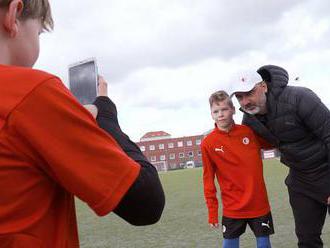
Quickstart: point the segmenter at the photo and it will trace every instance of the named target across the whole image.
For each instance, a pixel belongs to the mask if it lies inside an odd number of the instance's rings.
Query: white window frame
[[[145,146],[140,146],[140,149],[142,152],[145,151]]]
[[[166,155],[160,155],[160,161],[165,161],[166,159]]]
[[[169,159],[172,160],[176,159],[175,158],[175,153],[170,153],[169,155]]]
[[[168,148],[174,148],[174,143],[172,142],[170,143],[168,143]]]
[[[183,141],[178,141],[177,143],[177,147],[183,147]]]
[[[154,151],[155,149],[155,145],[149,145],[149,149],[150,151]]]
[[[193,151],[189,151],[188,153],[188,157],[192,158],[193,156],[194,158],[194,152]]]
[[[156,162],[157,161],[156,156],[151,156],[150,159],[151,162]]]
[[[199,145],[201,144],[201,139],[196,139],[196,143],[194,144]]]
[[[186,155],[182,152],[183,153],[179,153],[179,158],[184,158],[185,156]]]
[[[188,146],[192,146],[192,140],[188,140],[187,142],[186,140],[186,145]]]
[[[159,144],[159,150],[165,149],[164,148],[164,144]]]

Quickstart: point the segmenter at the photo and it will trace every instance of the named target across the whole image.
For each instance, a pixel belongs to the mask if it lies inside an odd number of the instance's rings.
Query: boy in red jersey
[[[235,124],[233,118],[235,113],[235,109],[231,100],[227,93],[223,91],[217,91],[211,95],[209,100],[211,111],[211,115],[215,123],[215,127],[213,131],[205,137],[201,145],[203,162],[203,173],[204,193],[208,210],[208,219],[209,225],[213,228],[218,228],[218,201],[216,195],[216,187],[214,182],[215,176],[220,186],[223,209],[222,225],[224,238],[223,245],[224,248],[239,248],[239,236],[244,233],[248,223],[256,237],[258,248],[267,248],[271,247],[269,235],[274,233],[272,218],[265,185],[263,177],[263,172],[262,161],[260,151],[262,141],[257,138],[251,129],[245,126]]]
[[[98,111],[96,122],[92,115],[75,99],[58,77],[32,68],[39,55],[39,36],[43,31],[52,29],[53,23],[48,0],[0,0],[0,178],[0,247],[10,248],[29,247],[75,248],[79,246],[74,197],[78,197],[92,208],[96,214],[103,216],[113,211],[119,216],[134,225],[148,225],[159,221],[164,205],[164,194],[156,170],[143,155],[139,149],[120,128],[114,103],[104,94],[98,97],[94,103]],[[100,78],[100,83],[104,85],[104,80]]]

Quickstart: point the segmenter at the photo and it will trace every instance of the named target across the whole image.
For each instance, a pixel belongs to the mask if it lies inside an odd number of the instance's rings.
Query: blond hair
[[[219,102],[227,101],[228,105],[232,108],[234,108],[233,102],[232,101],[227,92],[220,90],[215,92],[210,96],[209,101],[210,106],[211,108],[213,104]]]
[[[48,0],[22,0],[24,6],[21,14],[19,18],[20,19],[24,21],[24,20],[31,19],[40,19],[42,24],[43,30],[49,31],[53,29],[54,28],[54,24],[52,16],[51,11],[50,5]],[[0,8],[5,8],[9,6],[12,1],[13,0],[0,0]]]

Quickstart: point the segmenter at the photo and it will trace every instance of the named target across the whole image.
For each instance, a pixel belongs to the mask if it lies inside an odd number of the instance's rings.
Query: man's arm
[[[253,131],[254,134],[258,143],[259,143],[261,149],[265,149],[265,150],[269,149],[273,149],[276,148],[260,136],[255,132]]]
[[[330,112],[328,108],[324,105],[316,94],[312,91],[304,87],[299,94],[298,106],[297,111],[298,115],[307,128],[312,132],[326,144],[329,151],[330,156]]]
[[[161,183],[160,182],[157,171],[153,165],[146,159],[136,144],[129,139],[129,138],[121,129],[118,122],[116,106],[107,96],[99,96],[94,103],[98,110],[97,119],[96,118],[98,125],[112,136],[127,155],[141,165],[140,174],[134,183],[115,209],[114,212],[131,224],[136,225],[146,225],[155,223],[160,219],[165,203],[165,198]]]
[[[328,150],[328,165],[330,168],[330,112],[328,108],[323,104],[319,98],[314,92],[309,89],[305,88],[301,88],[299,94],[297,113],[299,117],[306,127],[325,144]],[[330,194],[326,200],[330,205]]]
[[[217,191],[214,181],[215,177],[215,169],[211,159],[209,156],[205,143],[203,142],[201,146],[202,150],[203,172],[204,198],[205,196],[206,203],[208,210],[208,223],[209,223],[211,227],[218,227],[218,200],[216,195]]]

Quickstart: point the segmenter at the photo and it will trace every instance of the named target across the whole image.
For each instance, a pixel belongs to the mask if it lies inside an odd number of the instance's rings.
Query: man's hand
[[[212,228],[219,228],[219,224],[217,223],[209,223],[209,226]]]
[[[104,78],[100,75],[98,77],[98,96],[108,96],[107,85],[107,83]]]

